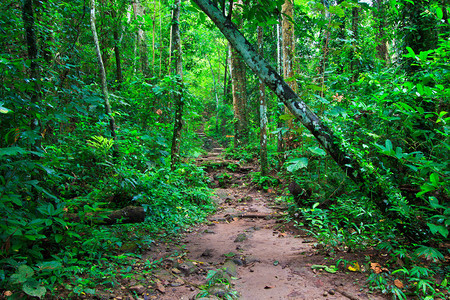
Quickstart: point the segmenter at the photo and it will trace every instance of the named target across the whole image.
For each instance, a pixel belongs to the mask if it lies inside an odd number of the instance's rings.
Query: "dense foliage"
[[[54,287],[62,285],[74,295],[93,292],[97,283],[113,282],[116,275],[108,264],[121,263],[126,255],[140,255],[159,236],[170,236],[186,226],[199,222],[214,209],[210,202],[206,175],[190,161],[201,154],[203,142],[196,134],[201,131],[228,147],[228,154],[247,162],[258,162],[260,144],[259,79],[248,71],[246,77],[248,143],[239,148],[234,145],[234,111],[227,42],[196,5],[183,1],[180,24],[184,74],[182,87],[177,76],[171,73],[171,1],[97,1],[97,28],[112,110],[111,116],[106,110],[90,23],[90,12],[87,1],[22,1],[6,0],[0,6],[0,193],[0,280],[0,291],[8,289],[39,297],[55,292]],[[420,298],[441,297],[450,279],[449,254],[450,198],[449,169],[450,30],[446,8],[438,1],[377,0],[372,3],[353,1],[303,1],[295,1],[293,22],[295,35],[294,76],[285,80],[298,83],[298,93],[339,138],[341,150],[357,160],[366,173],[376,180],[367,184],[351,182],[309,132],[268,92],[267,96],[269,174],[254,173],[254,181],[266,189],[293,181],[302,187],[300,195],[284,197],[290,203],[291,221],[307,226],[329,252],[343,249],[357,251],[374,247],[390,253],[391,273],[372,274],[368,282],[371,287],[405,300],[409,292]],[[283,58],[278,48],[281,1],[244,1],[240,12],[243,17],[242,31],[252,43],[257,44],[256,26],[263,26],[264,57],[280,71]],[[103,226],[88,216],[95,212],[101,221],[110,211],[129,206],[143,206],[146,212],[145,223]],[[181,161],[175,168],[170,168],[170,153],[175,114],[175,97],[180,94],[184,104]],[[111,117],[115,119],[117,139],[113,137],[109,123]],[[227,13],[231,2],[219,1],[218,6]],[[401,288],[391,282],[400,277],[406,287]],[[386,203],[385,211],[377,203]]]

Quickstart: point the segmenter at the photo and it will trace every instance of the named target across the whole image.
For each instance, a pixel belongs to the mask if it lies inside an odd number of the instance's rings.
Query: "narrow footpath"
[[[325,267],[333,264],[315,248],[315,240],[289,226],[282,220],[287,207],[276,201],[277,195],[258,190],[251,182],[249,173],[257,171],[253,165],[241,165],[238,161],[222,159],[222,150],[213,144],[209,154],[197,160],[198,165],[203,166],[208,173],[214,192],[213,198],[218,208],[217,212],[209,218],[208,222],[190,230],[178,242],[177,251],[174,255],[174,245],[166,245],[167,252],[172,252],[172,258],[164,261],[163,268],[153,272],[157,294],[150,295],[144,299],[243,299],[247,300],[280,299],[387,299],[386,297],[370,294],[364,287],[365,275],[358,272],[347,272],[342,268],[334,273],[329,273]],[[159,253],[161,258],[165,253]]]

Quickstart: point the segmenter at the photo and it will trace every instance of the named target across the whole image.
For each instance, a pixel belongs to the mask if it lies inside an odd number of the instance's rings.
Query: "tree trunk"
[[[282,64],[282,51],[281,42],[282,44],[281,35],[281,28],[279,24],[276,25],[277,47],[277,55],[276,59],[277,63],[277,71],[280,75],[281,74],[283,69]],[[277,137],[277,152],[281,154],[283,151],[283,136],[282,131],[283,123],[281,119],[277,118],[277,126],[278,130]],[[283,109],[282,104],[278,106],[277,113],[278,111],[277,117],[283,114]],[[283,162],[281,161],[280,162],[280,166],[281,166]],[[280,158],[281,159],[281,155]]]
[[[283,63],[283,73],[285,80],[288,80],[288,84],[294,92],[297,92],[298,86],[296,80],[292,80],[295,75],[294,70],[295,43],[294,38],[294,27],[292,22],[293,18],[293,3],[289,0],[285,0],[285,2],[282,6],[282,41]]]
[[[339,148],[340,140],[303,101],[289,86],[276,71],[255,50],[230,20],[225,17],[210,0],[193,0],[209,17],[221,31],[232,45],[241,55],[247,64],[265,83],[280,99],[289,109],[315,137],[322,146],[349,178],[358,183],[362,183],[367,192],[373,195],[374,204],[390,218],[402,220],[404,224],[398,223],[398,229],[406,235],[411,241],[418,235],[423,236],[424,232],[424,228],[420,228],[416,220],[407,219],[402,213],[391,207],[396,204],[389,202],[387,194],[397,192],[383,190],[376,177],[371,173],[360,166],[358,162],[349,154]],[[395,193],[394,197],[402,197]]]
[[[387,64],[390,62],[388,50],[388,41],[386,37],[386,33],[385,28],[386,28],[385,13],[385,5],[383,0],[375,0],[376,9],[374,12],[376,21],[378,25],[378,30],[376,34],[376,42],[377,40],[376,51],[377,57],[382,60]]]
[[[358,64],[359,59],[357,57],[358,37],[359,37],[358,31],[359,27],[359,14],[360,8],[355,6],[352,10],[352,29],[354,42],[353,43],[353,48],[351,60],[352,82],[354,82],[358,79],[359,75],[359,62]]]
[[[146,35],[144,31],[145,30],[142,30],[141,26],[139,26],[137,34],[137,44],[139,52],[140,64],[140,71],[145,75],[143,76],[148,76],[149,74],[148,50],[147,48]],[[133,3],[133,10],[135,18],[144,16],[144,11],[141,2],[137,0]]]
[[[120,90],[123,79],[121,61],[121,49],[120,44],[121,42],[119,36],[118,29],[116,28],[113,33],[115,45],[114,49],[116,64],[116,78],[118,86],[119,91]]]
[[[247,64],[260,78],[279,98],[288,108],[293,114],[315,137],[323,147],[349,177],[356,182],[365,182],[362,171],[359,163],[352,158],[349,154],[342,151],[339,146],[340,141],[334,134],[329,127],[325,125],[317,115],[312,111],[271,66],[255,51],[253,47],[238,30],[233,23],[224,16],[214,5],[211,1],[207,0],[193,0],[210,18],[221,31],[232,45],[241,55]]]
[[[178,91],[174,93],[175,101],[175,116],[171,152],[171,169],[174,170],[180,159],[180,143],[182,126],[183,106],[184,106],[183,99],[183,71],[182,64],[181,41],[179,25],[180,19],[181,0],[175,0],[173,11],[172,24],[172,38],[171,36],[172,44],[171,55],[174,59],[175,67],[171,67],[171,73],[176,74]]]
[[[212,76],[214,93],[216,101],[216,122],[215,127],[216,134],[218,133],[218,129],[219,109],[219,101],[216,85],[215,75],[208,55],[206,53],[206,58],[210,67],[210,71]]]
[[[115,10],[113,10],[113,19],[118,22],[113,30],[114,46],[114,50],[116,65],[116,74],[117,86],[119,90],[120,90],[123,79],[122,69],[121,62],[121,44],[122,38],[119,34],[120,23],[121,22],[116,20],[116,15],[117,15]]]
[[[260,98],[259,96],[260,104],[260,111],[259,109],[260,117],[260,156],[261,176],[267,176],[268,172],[267,151],[267,108],[265,90],[265,86],[264,82],[260,79],[259,82],[259,86]],[[259,54],[263,57],[263,30],[261,26],[258,26],[258,42]]]
[[[143,207],[133,206],[127,206],[127,207],[114,211],[100,211],[93,213],[88,213],[81,218],[78,214],[72,213],[66,214],[65,218],[72,222],[76,222],[91,223],[99,225],[112,225],[120,223],[122,224],[131,223],[139,223],[145,221],[145,212]]]
[[[235,120],[235,135],[234,139],[236,148],[246,144],[248,140],[247,108],[246,81],[246,66],[239,52],[235,49],[231,42],[230,47],[230,66],[232,86],[233,105]],[[242,19],[240,7],[236,6],[234,10],[234,19],[239,29],[242,25]],[[242,4],[242,1],[238,1],[237,4]]]
[[[115,130],[115,121],[113,116],[112,116],[110,103],[109,100],[109,95],[107,85],[106,74],[102,58],[96,27],[95,22],[96,17],[95,16],[95,0],[91,0],[91,13],[90,18],[91,28],[93,36],[97,57],[101,80],[101,87],[103,96],[105,103],[105,110],[106,114],[109,118],[109,122],[111,134],[114,140],[117,141],[117,138]],[[117,142],[115,145],[115,150],[117,150]]]
[[[297,93],[298,87],[296,80],[294,79],[295,75],[294,68],[295,46],[294,26],[292,22],[294,13],[293,4],[290,0],[285,0],[285,2],[282,6],[282,40],[283,62],[283,75],[288,84],[295,93]],[[284,149],[292,149],[292,144],[289,143],[290,140],[294,138],[295,134],[290,130],[285,137],[285,139],[288,143],[287,142]],[[289,119],[286,123],[289,129],[293,129],[293,120]],[[285,108],[285,113],[292,115],[287,108]]]
[[[33,0],[25,0],[24,2],[22,16],[24,24],[26,41],[27,45],[27,51],[28,57],[30,61],[30,80],[32,83],[33,87],[30,91],[30,98],[33,105],[31,106],[30,113],[31,120],[30,127],[32,130],[36,129],[39,125],[39,121],[37,117],[38,113],[37,109],[41,106],[39,104],[40,102],[41,94],[40,77],[39,68],[37,60],[38,52],[37,43],[34,25],[35,20],[34,15]],[[34,142],[34,146],[38,150],[41,146],[41,138],[39,134]]]

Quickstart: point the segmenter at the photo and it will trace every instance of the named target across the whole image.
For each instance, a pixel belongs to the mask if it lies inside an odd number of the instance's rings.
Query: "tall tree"
[[[382,60],[387,64],[390,62],[388,50],[388,41],[386,35],[386,15],[385,17],[386,9],[386,5],[383,0],[377,0],[373,3],[376,7],[374,11],[374,15],[375,21],[377,25],[376,40],[377,43],[376,48],[376,53],[378,58]]]
[[[172,47],[171,51],[171,55],[174,59],[174,67],[171,65],[171,73],[174,74],[177,82],[176,87],[177,91],[174,93],[175,103],[175,115],[171,151],[171,169],[174,170],[180,159],[180,143],[182,127],[183,107],[184,106],[183,99],[183,78],[182,55],[180,28],[179,24],[180,20],[181,0],[175,0],[172,13],[172,30],[171,43]]]
[[[247,94],[246,90],[247,86],[246,81],[246,66],[239,52],[230,43],[230,69],[232,85],[233,106],[235,117],[235,148],[243,145],[247,142],[248,138]],[[239,6],[235,6],[233,10],[233,18],[238,28],[242,28],[242,19],[241,10],[242,0],[236,1]]]
[[[298,86],[296,80],[293,80],[295,74],[294,69],[295,47],[295,40],[293,20],[294,14],[294,10],[293,3],[289,0],[285,0],[285,2],[282,6],[282,41],[283,63],[283,73],[285,80],[287,80],[289,85],[294,92],[297,92]]]
[[[138,19],[139,23],[138,29],[136,34],[137,42],[137,47],[139,51],[139,56],[140,62],[139,69],[145,76],[149,76],[148,48],[147,47],[146,34],[142,27],[141,23],[143,19],[145,14],[144,9],[140,0],[136,0],[133,4],[133,10],[135,19]]]
[[[34,14],[33,1],[31,0],[25,0],[24,2],[22,15],[24,23],[25,33],[27,48],[28,57],[30,61],[30,80],[33,84],[33,88],[29,91],[31,102],[33,103],[31,111],[31,122],[30,126],[32,130],[36,129],[39,125],[38,114],[38,110],[40,106],[41,91],[40,80],[39,66],[37,61],[38,55],[37,41],[34,24],[35,20]],[[41,140],[39,135],[37,135],[34,144],[35,148],[39,148],[41,144]]]
[[[259,98],[260,106],[259,110],[260,116],[260,155],[261,175],[265,177],[268,173],[267,148],[267,122],[268,124],[267,115],[267,105],[266,100],[265,85],[263,81],[259,78]],[[263,30],[261,26],[258,26],[257,30],[258,32],[258,44],[259,54],[263,57]]]
[[[283,75],[288,84],[295,93],[297,92],[298,88],[297,82],[295,79],[294,65],[295,53],[295,40],[293,20],[294,15],[294,11],[293,2],[290,0],[286,0],[282,6],[282,40],[283,62]],[[289,141],[294,138],[294,134],[290,131],[285,138],[286,140],[286,146],[290,146]],[[289,129],[293,129],[293,123],[292,119],[287,119],[287,125]],[[290,114],[289,110],[285,108],[286,113]]]
[[[113,7],[112,14],[114,21],[113,35],[114,41],[114,50],[116,65],[116,75],[117,85],[120,90],[121,85],[123,81],[122,67],[121,60],[121,46],[123,34],[120,33],[121,27],[121,23],[120,19],[121,19],[120,13],[118,17],[117,14],[115,7],[114,9]]]
[[[350,63],[352,74],[352,82],[356,81],[359,75],[358,73],[359,65],[358,63],[359,59],[357,54],[358,50],[359,27],[360,17],[359,12],[360,14],[360,7],[353,7],[352,10],[352,25],[353,43],[351,55],[351,63]]]
[[[111,134],[114,140],[117,140],[117,137],[115,129],[116,127],[114,118],[112,114],[109,98],[109,95],[107,85],[107,81],[106,74],[103,62],[96,26],[95,20],[96,20],[95,4],[95,0],[91,0],[90,23],[93,36],[96,53],[97,54],[98,66],[100,73],[101,84],[101,88],[105,104],[105,112],[109,119],[109,123]],[[117,149],[117,143],[115,143],[116,151]]]

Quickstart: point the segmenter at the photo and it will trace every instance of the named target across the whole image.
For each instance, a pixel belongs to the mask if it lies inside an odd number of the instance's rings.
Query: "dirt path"
[[[167,252],[172,251],[172,258],[164,262],[165,269],[155,271],[157,295],[150,295],[145,299],[193,299],[201,291],[205,291],[206,276],[214,274],[208,297],[201,299],[219,299],[213,295],[224,297],[239,294],[239,299],[387,299],[371,294],[361,288],[364,284],[364,275],[357,272],[338,272],[333,274],[311,266],[318,265],[332,265],[323,255],[319,255],[317,249],[313,248],[314,242],[311,238],[293,231],[281,221],[282,207],[274,205],[276,195],[260,191],[251,185],[248,173],[254,171],[251,166],[241,166],[236,162],[224,160],[220,157],[221,149],[215,149],[206,157],[200,158],[198,162],[206,168],[215,188],[214,198],[219,208],[216,214],[209,218],[209,223],[197,227],[185,235],[179,243],[177,257],[173,252],[173,245],[166,245]],[[221,284],[221,282],[232,282],[231,287]],[[158,253],[162,258],[165,253]]]

